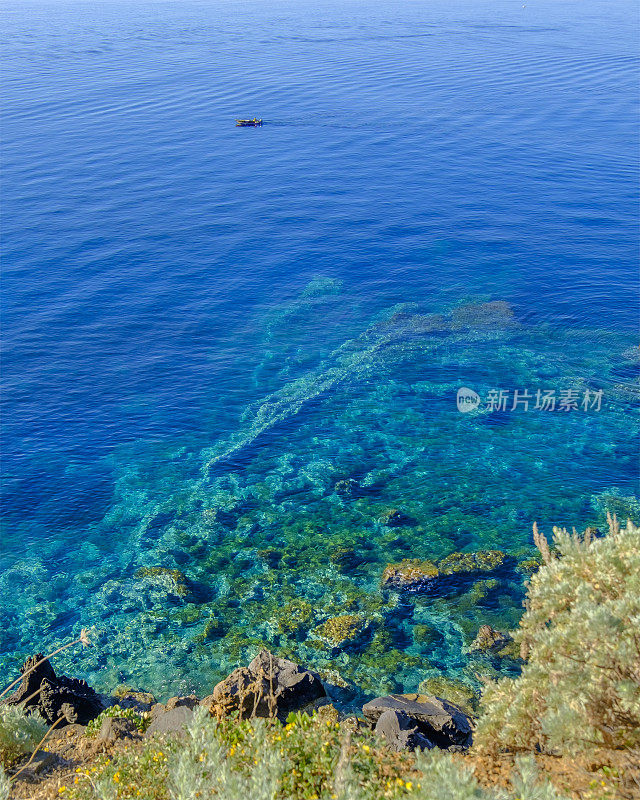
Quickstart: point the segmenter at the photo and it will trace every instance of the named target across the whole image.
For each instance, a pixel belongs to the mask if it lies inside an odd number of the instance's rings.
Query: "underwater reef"
[[[211,438],[202,431],[178,441],[137,441],[121,448],[104,463],[113,479],[113,496],[103,516],[46,537],[30,519],[9,532],[0,566],[0,663],[5,670],[16,670],[35,641],[48,648],[82,625],[94,628],[100,646],[82,654],[82,670],[92,685],[141,684],[161,698],[171,691],[200,692],[263,647],[282,657],[294,655],[324,678],[331,675],[356,707],[364,695],[407,692],[448,680],[465,703],[473,704],[483,677],[517,676],[521,663],[514,649],[472,646],[482,625],[504,634],[519,624],[527,579],[541,562],[530,538],[531,522],[565,521],[601,530],[608,511],[640,522],[634,440],[638,428],[636,363],[631,337],[600,329],[583,331],[527,324],[507,302],[492,298],[468,298],[424,308],[407,302],[348,316],[338,281],[315,280],[299,297],[265,315],[254,351],[247,355],[247,385],[238,388],[238,399],[211,396]],[[484,400],[493,389],[583,393],[603,390],[602,409],[542,410],[481,405],[467,414],[455,408],[458,388],[471,386]]]

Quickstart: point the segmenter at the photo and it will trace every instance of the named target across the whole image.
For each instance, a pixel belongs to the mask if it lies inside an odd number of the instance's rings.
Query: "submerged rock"
[[[478,650],[486,652],[498,652],[512,642],[512,637],[507,633],[500,632],[488,625],[481,626],[475,639],[469,647],[470,651]]]
[[[378,521],[383,525],[390,527],[396,527],[411,524],[412,520],[410,517],[397,508],[392,508],[385,511],[379,516]]]
[[[454,309],[451,314],[451,329],[455,330],[468,327],[473,328],[500,328],[511,327],[517,324],[512,308],[506,301],[491,301],[482,303],[470,303],[464,304]]]
[[[329,557],[329,561],[336,567],[338,571],[345,573],[349,572],[358,566],[361,562],[361,561],[356,552],[354,547],[348,546],[341,546],[332,551]]]
[[[279,565],[283,555],[281,551],[272,547],[257,550],[258,556],[263,560],[269,569],[277,569]]]
[[[157,566],[152,567],[143,567],[137,570],[134,577],[141,579],[150,584],[156,589],[161,591],[169,597],[174,597],[183,600],[190,594],[187,577],[179,570]]]
[[[303,599],[299,598],[293,600],[280,609],[275,615],[271,624],[276,635],[283,635],[297,637],[306,634],[313,622],[314,616],[314,610],[311,604]]]
[[[332,648],[342,649],[346,646],[355,642],[361,635],[367,626],[366,621],[359,615],[354,615],[346,614],[329,618],[326,622],[314,629],[312,633],[315,637],[320,639]]]
[[[412,559],[405,559],[399,563],[387,565],[382,576],[382,587],[411,591],[420,591],[432,588],[441,582],[446,585],[446,579],[455,576],[472,575],[479,572],[490,572],[502,566],[506,559],[506,554],[499,550],[484,550],[470,553],[457,552],[453,553],[436,563],[428,560]]]
[[[476,572],[487,572],[495,570],[503,564],[506,558],[505,553],[500,550],[483,550],[475,552],[455,552],[446,557],[438,562],[438,568],[440,575],[447,576],[458,574],[470,574]]]
[[[355,480],[350,478],[342,480],[336,482],[334,486],[334,490],[336,494],[344,499],[347,499],[355,496],[360,488],[359,483]]]
[[[429,742],[440,749],[462,750],[472,746],[472,725],[468,716],[457,706],[433,695],[403,694],[393,694],[383,697],[379,697],[365,704],[362,709],[365,718],[371,726],[375,726],[385,711],[401,712]]]
[[[213,615],[209,616],[202,631],[194,637],[194,641],[200,643],[221,638],[226,633],[226,629],[221,619]]]
[[[447,702],[451,703],[457,706],[470,717],[475,716],[478,708],[479,694],[472,689],[468,684],[460,680],[449,678],[444,675],[440,675],[426,679],[419,684],[419,693],[429,695],[445,698]]]
[[[100,714],[104,707],[101,697],[85,681],[64,676],[57,676],[47,659],[33,669],[34,665],[43,659],[42,653],[28,658],[20,669],[23,677],[18,690],[1,702],[8,705],[22,704],[26,708],[35,708],[48,723],[52,724],[61,718],[65,720],[60,724],[78,724],[85,725]]]
[[[326,692],[318,675],[301,667],[292,661],[274,656],[268,650],[262,650],[247,666],[236,669],[215,687],[213,693],[201,702],[215,715],[227,715],[239,710],[244,717],[263,717],[276,716],[282,720],[291,712],[302,708],[317,699],[325,696]]]
[[[413,559],[406,559],[396,564],[389,564],[382,573],[382,587],[412,591],[417,591],[431,588],[439,575],[439,570],[433,562],[427,560]]]

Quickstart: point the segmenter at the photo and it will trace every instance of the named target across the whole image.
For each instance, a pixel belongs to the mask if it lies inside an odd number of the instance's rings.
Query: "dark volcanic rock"
[[[27,659],[21,669],[23,676],[21,683],[17,691],[2,702],[12,706],[23,702],[25,708],[35,708],[48,723],[52,724],[62,717],[66,723],[85,725],[97,716],[104,708],[101,697],[83,680],[56,675],[49,662],[45,661],[34,669],[31,668],[43,658],[42,653]]]
[[[394,694],[375,699],[365,704],[362,710],[366,719],[372,726],[376,725],[383,713],[388,710],[401,712],[408,717],[420,733],[436,746],[442,749],[464,750],[472,744],[472,726],[469,717],[455,705],[435,696],[411,694]]]
[[[48,660],[45,660],[35,668],[33,667],[44,658],[42,652],[35,655],[28,657],[20,669],[20,671],[23,677],[16,691],[1,702],[8,705],[17,705],[26,701],[25,707],[33,707],[37,705],[39,700],[39,696],[32,697],[40,688],[42,681],[46,679],[51,680],[55,680],[55,673]]]
[[[404,712],[392,709],[387,709],[379,717],[375,727],[375,733],[384,738],[391,749],[399,752],[404,750],[427,749],[433,749],[436,745],[420,732],[416,723]]]
[[[247,667],[238,668],[215,687],[213,693],[201,703],[209,707],[212,713],[225,715],[240,709],[245,717],[253,716],[264,717],[275,715],[284,720],[290,712],[298,710],[315,700],[327,694],[318,675],[288,660],[274,656],[266,650],[262,650],[250,663]]]
[[[74,723],[85,725],[100,714],[103,709],[103,704],[100,697],[85,681],[61,676],[51,680],[47,679],[42,682],[38,707],[41,714],[51,724],[62,715],[68,723]]]

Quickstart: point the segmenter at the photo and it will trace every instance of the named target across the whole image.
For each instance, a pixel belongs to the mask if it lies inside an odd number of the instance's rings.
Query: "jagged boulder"
[[[431,749],[435,747],[434,743],[421,733],[416,722],[403,712],[395,709],[387,709],[380,715],[375,726],[374,732],[383,738],[390,748],[398,752],[408,750],[413,751],[417,749]]]
[[[45,680],[41,685],[39,708],[40,712],[45,719],[52,723],[62,715],[68,723],[74,723],[85,725],[100,714],[104,707],[100,696],[83,680],[61,676],[53,680]]]
[[[11,705],[23,704],[24,708],[36,708],[42,717],[51,724],[63,717],[62,725],[75,723],[85,725],[100,714],[104,707],[101,697],[85,681],[64,676],[57,676],[49,662],[45,660],[38,664],[43,658],[42,653],[28,658],[21,668],[22,680],[17,691],[1,702]]]
[[[16,705],[24,703],[26,708],[37,706],[39,699],[37,693],[44,679],[55,680],[55,673],[49,661],[45,659],[41,652],[33,656],[29,656],[25,661],[20,670],[21,675],[23,676],[17,689],[8,697],[2,701],[3,704],[10,705]]]
[[[327,694],[318,675],[301,667],[292,661],[274,656],[268,650],[262,650],[247,666],[236,669],[215,687],[213,693],[202,701],[214,715],[226,715],[239,709],[244,717],[256,716],[261,717],[276,716],[283,720],[290,712],[298,710],[315,700]]]
[[[393,694],[383,697],[379,697],[365,704],[362,709],[365,718],[372,727],[376,726],[379,720],[386,711],[400,712],[408,718],[412,726],[434,746],[449,750],[462,750],[470,747],[472,740],[472,726],[470,718],[458,707],[447,701],[432,695],[402,694]],[[397,724],[407,724],[403,717],[397,720]],[[393,724],[386,721],[384,726]]]

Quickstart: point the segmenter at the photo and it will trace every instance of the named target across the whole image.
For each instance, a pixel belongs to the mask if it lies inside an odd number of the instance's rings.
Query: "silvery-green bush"
[[[529,756],[518,756],[510,778],[513,788],[509,791],[498,789],[485,789],[480,786],[476,779],[472,768],[449,754],[438,749],[416,755],[416,768],[422,772],[424,777],[411,783],[411,795],[414,800],[567,800],[566,796],[559,793],[547,779],[540,776],[533,757]]]
[[[582,535],[555,528],[552,547],[534,528],[534,536],[545,562],[529,582],[525,611],[515,638],[526,661],[519,677],[502,679],[485,689],[475,742],[482,749],[540,750],[551,754],[572,755],[588,753],[600,748],[640,750],[640,529],[630,522],[622,530],[615,519],[609,519],[610,531],[600,538],[587,531]]]
[[[0,765],[9,766],[20,756],[31,752],[45,735],[48,727],[44,721],[39,715],[31,713],[27,714],[18,706],[0,705]]]
[[[8,800],[11,787],[10,781],[2,765],[0,765],[0,800]]]
[[[221,745],[216,736],[216,723],[205,708],[201,707],[195,710],[194,718],[188,729],[186,741],[182,745],[179,753],[169,767],[170,796],[172,800],[194,800],[215,795],[218,800],[275,800],[285,763],[277,749],[267,742],[264,720],[252,720],[254,752],[259,756],[246,771],[233,770],[226,757],[226,748]]]

